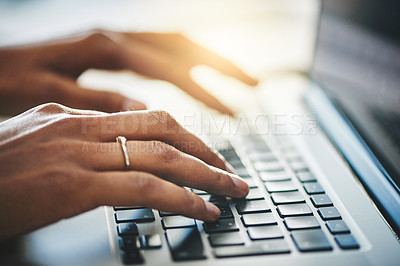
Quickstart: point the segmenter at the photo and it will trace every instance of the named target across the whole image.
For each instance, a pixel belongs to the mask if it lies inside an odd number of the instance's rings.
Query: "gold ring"
[[[116,140],[121,146],[124,158],[125,164],[125,171],[128,171],[130,168],[130,163],[129,156],[126,144],[127,140],[126,138],[122,136],[118,136],[116,139]]]

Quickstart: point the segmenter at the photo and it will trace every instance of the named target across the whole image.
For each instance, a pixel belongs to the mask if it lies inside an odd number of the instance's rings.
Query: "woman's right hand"
[[[133,111],[108,114],[100,112],[73,109],[57,104],[44,104],[0,124],[0,162],[1,166],[0,179],[0,211],[7,214],[7,219],[0,219],[0,240],[6,239],[103,205],[116,206],[143,206],[176,213],[206,221],[214,221],[220,216],[219,208],[180,186],[192,187],[216,194],[234,197],[244,197],[248,192],[248,185],[237,176],[229,172],[226,163],[222,157],[213,151],[197,137],[184,129],[165,111]],[[117,136],[125,136],[128,140],[127,144],[131,165],[129,171],[125,171],[124,159],[120,144],[115,141]]]

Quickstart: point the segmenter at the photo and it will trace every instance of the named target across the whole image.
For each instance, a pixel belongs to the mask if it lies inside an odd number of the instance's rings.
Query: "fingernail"
[[[218,207],[211,203],[207,201],[205,201],[205,205],[208,213],[215,219],[219,218],[220,214],[220,211]]]
[[[122,110],[135,110],[134,105],[135,107],[136,102],[132,100],[129,99],[125,99],[122,104]]]
[[[244,180],[239,177],[231,176],[232,179],[234,184],[238,190],[239,190],[244,193],[242,194],[247,194],[249,190],[249,186],[248,185]]]

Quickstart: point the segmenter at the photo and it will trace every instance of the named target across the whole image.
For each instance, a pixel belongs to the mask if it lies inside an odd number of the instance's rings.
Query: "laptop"
[[[111,246],[117,261],[127,264],[170,265],[238,265],[251,264],[286,265],[339,264],[362,265],[395,265],[400,263],[398,235],[400,231],[400,166],[400,108],[400,62],[399,5],[394,1],[324,1],[322,10],[314,63],[310,75],[311,81],[303,99],[303,106],[315,113],[321,132],[311,125],[304,127],[302,133],[295,133],[297,127],[282,134],[261,125],[269,125],[269,118],[252,117],[261,120],[253,126],[239,124],[236,134],[208,136],[236,171],[250,185],[250,191],[246,199],[231,199],[188,188],[201,197],[216,204],[221,209],[221,218],[215,223],[206,223],[174,214],[138,207],[105,207]],[[299,113],[306,113],[299,106]]]
[[[37,261],[44,264],[105,265],[319,265],[398,265],[400,261],[400,168],[398,163],[400,159],[400,64],[399,3],[393,0],[375,1],[361,1],[327,0],[322,3],[314,60],[300,95],[282,87],[283,102],[273,97],[259,97],[258,107],[260,111],[259,115],[250,114],[243,119],[236,120],[235,134],[222,134],[217,130],[210,130],[205,139],[219,150],[250,186],[250,192],[245,199],[226,198],[195,189],[186,188],[220,207],[221,217],[216,223],[206,223],[174,214],[137,206],[125,207],[104,207],[80,216],[79,226],[87,234],[71,236],[77,241],[64,244],[60,229],[78,225],[64,221],[39,235],[25,239],[24,250],[19,251],[25,261]],[[76,242],[76,255],[63,256],[62,249],[73,250]],[[285,119],[283,130],[276,116],[266,115],[281,113]],[[290,115],[281,109],[281,103],[291,107]],[[43,246],[50,251],[42,252]],[[10,259],[14,264],[21,261]],[[244,120],[254,122],[242,124]]]

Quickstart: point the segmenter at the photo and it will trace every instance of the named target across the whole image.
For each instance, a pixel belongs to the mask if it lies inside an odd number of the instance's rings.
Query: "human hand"
[[[193,187],[215,194],[237,197],[244,197],[248,192],[248,186],[242,179],[226,171],[228,166],[222,157],[214,152],[197,137],[184,129],[167,113],[162,111],[134,111],[109,114],[93,111],[86,111],[68,108],[58,104],[45,104],[32,109],[0,124],[0,160],[1,164],[0,179],[0,213],[7,213],[7,219],[0,219],[0,240],[24,233],[64,218],[70,217],[102,205],[117,206],[143,206],[180,214],[207,221],[215,221],[220,213],[217,207],[181,186]],[[126,136],[131,166],[129,171],[123,171],[125,167],[123,155],[120,144],[115,141],[116,136]]]
[[[247,75],[231,62],[198,45],[179,34],[135,33],[115,32],[102,30],[93,33],[39,45],[16,48],[6,48],[0,49],[0,113],[13,115],[43,103],[50,102],[57,102],[71,107],[85,109],[93,109],[108,112],[114,112],[124,110],[145,110],[145,105],[114,92],[98,91],[83,88],[76,83],[77,77],[87,69],[92,68],[114,70],[131,70],[146,76],[171,82],[192,96],[224,114],[233,114],[232,110],[227,107],[192,80],[190,76],[190,69],[194,66],[202,64],[215,68],[225,74],[236,78],[250,85],[256,85],[257,81]]]

